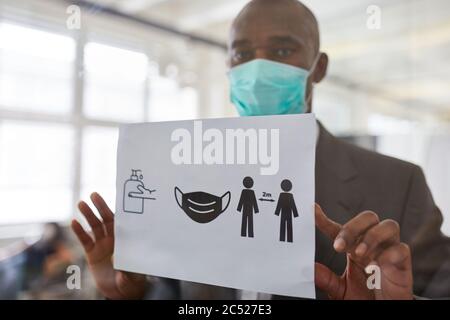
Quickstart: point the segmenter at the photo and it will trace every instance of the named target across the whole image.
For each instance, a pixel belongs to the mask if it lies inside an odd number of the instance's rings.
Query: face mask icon
[[[174,190],[176,200],[180,208],[194,221],[200,223],[209,223],[215,219],[228,208],[231,198],[231,194],[229,191],[220,197],[204,192],[198,192],[184,193],[176,186]]]

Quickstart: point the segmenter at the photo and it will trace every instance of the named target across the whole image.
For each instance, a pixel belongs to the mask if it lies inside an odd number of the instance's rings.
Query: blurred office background
[[[65,288],[65,266],[74,263],[82,265],[81,253],[67,227],[69,220],[77,215],[75,203],[97,190],[114,206],[115,189],[115,157],[118,129],[120,123],[236,116],[228,98],[226,44],[231,21],[248,0],[94,0],[90,2],[55,0],[0,0],[0,279],[7,279],[12,297],[27,298],[66,297],[96,297],[91,280],[85,280],[82,291],[68,294]],[[322,35],[322,50],[330,55],[329,76],[316,88],[314,110],[318,117],[331,132],[377,151],[416,163],[423,167],[434,196],[445,217],[443,232],[450,235],[450,57],[450,2],[446,0],[351,0],[337,2],[330,0],[304,0],[318,17]],[[17,289],[20,278],[25,282],[30,272],[17,272],[18,266],[29,265],[30,258],[24,259],[22,252],[33,250],[35,278],[28,281],[27,291]],[[71,4],[77,4],[81,10],[81,29],[68,28],[67,20],[77,12]],[[366,23],[376,12],[375,4],[381,11],[380,28],[372,28]],[[52,288],[45,294],[42,285]],[[36,280],[43,272],[47,278]]]

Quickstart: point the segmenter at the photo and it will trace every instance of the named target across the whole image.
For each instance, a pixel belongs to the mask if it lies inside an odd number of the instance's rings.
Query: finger
[[[76,235],[79,241],[83,247],[86,253],[90,252],[94,246],[94,243],[92,239],[83,228],[80,223],[76,220],[72,220],[71,227],[72,229]]]
[[[379,218],[374,212],[370,211],[366,211],[359,214],[344,225],[334,241],[334,246],[335,250],[339,252],[348,251],[352,249],[357,243],[360,237],[365,234],[368,230],[379,223]]]
[[[341,229],[341,225],[333,221],[326,216],[321,207],[317,204],[315,204],[315,221],[316,225],[320,231],[330,238],[334,240]]]
[[[98,193],[94,192],[91,196],[91,199],[101,216],[104,222],[107,234],[113,236],[114,234],[114,215],[112,211],[109,207],[106,202]]]
[[[146,276],[141,274],[129,272],[124,271],[120,271],[123,275],[124,279],[126,279],[130,281],[139,283],[145,281],[146,277]]]
[[[88,204],[87,205],[84,201],[80,201],[78,205],[78,207],[80,211],[86,219],[88,223],[91,228],[95,238],[97,241],[103,238],[104,238],[105,234],[104,228],[102,223],[101,222],[95,215],[91,209]]]
[[[411,254],[410,249],[408,245],[404,243],[399,243],[390,247],[385,250],[378,256],[377,261],[381,268],[389,266],[394,266],[398,269],[403,270],[411,270]]]
[[[366,232],[367,233],[363,236],[355,250],[355,254],[360,257],[367,256],[376,256],[387,247],[400,242],[400,229],[398,223],[393,220],[389,219],[383,221]]]
[[[131,272],[118,271],[116,274],[116,281],[118,285],[118,289],[122,296],[127,297],[130,299],[141,299],[144,295],[146,291],[147,287],[146,279],[145,275],[129,273]]]
[[[396,292],[401,292],[405,293],[395,298],[398,299],[411,299],[413,296],[413,279],[410,248],[404,243],[399,243],[390,247],[382,253],[374,263],[379,265],[381,270],[382,282],[384,286],[389,285],[397,288]]]
[[[315,263],[315,283],[318,288],[327,293],[330,298],[335,300],[338,299],[343,299],[345,292],[345,285],[344,280],[338,276],[327,267],[324,265],[319,263]]]
[[[91,199],[102,217],[104,221],[113,221],[114,219],[114,215],[112,211],[109,207],[106,202],[98,193],[95,192],[91,194]]]

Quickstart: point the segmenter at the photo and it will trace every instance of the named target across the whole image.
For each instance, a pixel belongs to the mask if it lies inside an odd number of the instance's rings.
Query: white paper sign
[[[301,115],[250,117],[124,125],[120,130],[118,157],[116,214],[115,268],[133,272],[266,293],[311,298],[315,298],[314,275],[315,234],[314,213],[315,186],[314,182],[316,123],[314,115]]]

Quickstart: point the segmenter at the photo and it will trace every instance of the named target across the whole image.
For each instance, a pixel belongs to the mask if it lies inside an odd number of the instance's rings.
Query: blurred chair
[[[20,243],[17,243],[0,250],[0,300],[15,300],[19,298],[20,294],[24,287],[25,266],[27,260],[26,255],[26,251],[30,246],[21,241]]]
[[[49,223],[44,225],[43,234],[37,239],[30,241],[20,240],[13,244],[0,250],[0,299],[58,299],[70,298],[75,293],[67,289],[66,283],[67,277],[66,270],[68,265],[73,264],[75,259],[69,244],[67,243],[63,228],[55,223]]]

